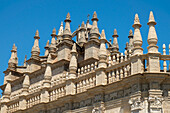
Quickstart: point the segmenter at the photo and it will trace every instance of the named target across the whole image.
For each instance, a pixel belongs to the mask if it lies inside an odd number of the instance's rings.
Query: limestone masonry
[[[46,50],[44,56],[40,56],[39,39],[39,31],[37,30],[34,37],[34,44],[32,48],[30,60],[25,57],[25,60],[23,66],[18,66],[17,48],[14,43],[11,53],[11,56],[8,63],[8,67],[4,74],[5,74],[4,83],[0,88],[3,90],[3,94],[0,100],[1,113],[80,113],[170,113],[170,64],[168,69],[167,64],[170,60],[170,44],[169,47],[169,55],[166,55],[166,47],[163,43],[163,55],[158,50],[158,46],[156,45],[158,40],[155,28],[156,23],[152,11],[150,14],[148,24],[149,29],[147,42],[148,42],[147,53],[143,55],[142,40],[140,29],[141,25],[137,14],[136,13],[133,26],[134,30],[134,35],[131,29],[128,36],[129,41],[126,45],[124,54],[119,51],[118,38],[118,34],[116,28],[114,31],[113,40],[107,41],[104,30],[100,33],[97,24],[98,20],[96,12],[94,12],[91,25],[88,19],[86,23],[82,22],[81,26],[75,31],[72,34],[70,27],[70,14],[68,13],[65,20],[65,29],[62,22],[57,35],[54,28],[51,35],[51,44],[48,39],[45,49]],[[71,39],[76,36],[76,41]]]

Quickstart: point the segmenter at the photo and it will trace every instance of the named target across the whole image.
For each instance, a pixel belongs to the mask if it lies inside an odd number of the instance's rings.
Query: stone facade
[[[97,23],[98,21],[96,12],[94,12],[91,26],[88,19],[86,25],[83,21],[81,26],[71,34],[70,23],[70,14],[68,13],[65,21],[65,29],[62,22],[57,35],[54,28],[51,35],[52,36],[50,44],[48,39],[45,49],[45,53],[44,56],[40,56],[39,40],[40,39],[38,29],[34,37],[35,41],[31,53],[32,54],[30,59],[25,58],[24,65],[22,66],[18,66],[17,48],[14,43],[11,53],[11,57],[8,63],[8,67],[4,74],[5,74],[4,83],[0,88],[3,90],[3,94],[0,100],[1,113],[80,113],[170,113],[170,71],[167,67],[167,63],[170,59],[170,50],[168,55],[166,55],[166,46],[163,44],[163,55],[158,50],[158,46],[156,45],[158,40],[155,28],[156,23],[152,11],[150,14],[148,24],[149,28],[148,39],[148,51],[145,55],[143,52],[142,43],[143,43],[140,31],[141,24],[137,13],[135,17],[133,26],[134,30],[134,36],[131,29],[128,36],[129,40],[129,44],[127,42],[124,54],[119,51],[118,38],[117,29],[114,30],[113,38],[113,42],[107,40],[103,29],[100,35]],[[76,35],[76,41],[71,40]]]

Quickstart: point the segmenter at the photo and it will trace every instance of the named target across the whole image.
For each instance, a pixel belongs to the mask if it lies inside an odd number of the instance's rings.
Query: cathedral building
[[[163,52],[159,51],[157,44],[158,40],[155,28],[156,23],[152,11],[151,11],[149,16],[148,27],[149,28],[147,41],[148,45],[146,54],[144,54],[142,46],[143,42],[140,30],[141,26],[138,14],[135,15],[133,27],[134,29],[134,34],[131,29],[129,32],[129,41],[126,45],[125,52],[119,52],[118,35],[116,28],[110,41],[106,40],[105,31],[99,32],[98,24],[98,18],[95,11],[92,18],[92,24],[91,25],[88,19],[86,23],[82,22],[81,26],[73,32],[71,32],[70,25],[71,21],[69,12],[64,20],[65,24],[64,27],[62,22],[58,32],[54,28],[52,32],[50,41],[48,40],[45,47],[45,52],[43,56],[40,56],[39,39],[40,41],[39,31],[37,30],[34,37],[34,44],[31,51],[31,56],[28,60],[25,56],[25,60],[23,66],[18,66],[17,48],[14,43],[11,53],[11,56],[8,62],[8,67],[4,72],[5,75],[4,80],[4,84],[0,87],[3,92],[0,102],[1,113],[170,113],[170,66],[167,65],[170,60],[170,44],[169,47],[169,51],[166,51],[166,47],[163,43]],[[71,39],[76,36],[76,41]],[[169,55],[165,54],[169,52]]]

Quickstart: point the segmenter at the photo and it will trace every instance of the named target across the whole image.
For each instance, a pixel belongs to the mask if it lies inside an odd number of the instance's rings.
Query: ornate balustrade
[[[39,93],[32,95],[27,99],[26,100],[27,104],[26,102],[26,108],[30,108],[35,105],[41,103],[41,94]]]
[[[16,111],[19,110],[19,101],[13,101],[15,102],[10,102],[8,105],[8,110],[7,108],[8,113],[11,113]]]

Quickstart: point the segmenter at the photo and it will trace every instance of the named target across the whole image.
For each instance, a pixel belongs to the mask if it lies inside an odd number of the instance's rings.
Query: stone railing
[[[109,64],[107,70],[106,68],[107,76],[107,82],[108,84],[112,83],[116,81],[118,81],[126,77],[131,75],[131,64],[130,55],[123,55],[123,53],[120,54],[122,55],[117,54],[113,55],[112,58],[109,56]]]
[[[88,72],[92,72],[94,70],[98,68],[98,62],[97,62],[90,64],[79,68],[78,71],[78,77],[80,77],[88,73]]]
[[[79,79],[77,79],[76,86],[76,93],[80,93],[86,91],[88,89],[96,86],[96,75],[95,74],[91,74],[87,76]]]
[[[30,108],[34,105],[39,104],[41,101],[41,94],[39,93],[34,95],[33,95],[27,99],[26,98],[27,105],[26,103],[26,108]]]
[[[52,101],[57,100],[57,99],[62,97],[66,95],[65,85],[66,86],[65,84],[61,84],[59,85],[50,91],[49,92],[49,101]]]
[[[7,109],[8,113],[16,112],[15,111],[19,110],[19,101],[17,101],[9,103],[9,104]]]

